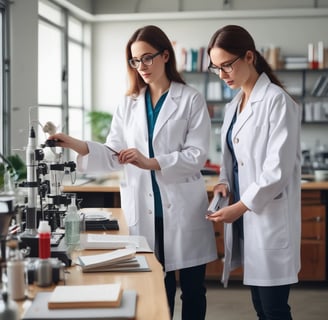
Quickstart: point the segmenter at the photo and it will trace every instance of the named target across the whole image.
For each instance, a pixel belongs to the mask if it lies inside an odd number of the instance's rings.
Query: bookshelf
[[[303,124],[328,124],[328,69],[284,69],[282,70],[277,70],[276,72],[279,78],[283,83],[286,89],[300,104],[303,108]]]
[[[206,100],[211,118],[212,122],[216,123],[220,123],[223,121],[224,111],[224,105],[231,100],[237,91],[230,88],[222,81],[215,75],[208,72],[198,71],[183,71],[182,75],[187,84],[195,88],[202,93]]]
[[[275,71],[278,77],[282,82],[286,89],[296,100],[303,108],[303,124],[321,124],[326,125],[328,122],[328,69],[280,69]],[[203,94],[206,100],[211,118],[213,123],[220,123],[223,121],[224,109],[224,105],[231,100],[238,90],[232,90],[217,76],[205,71],[182,71],[183,77],[188,84],[195,88]]]

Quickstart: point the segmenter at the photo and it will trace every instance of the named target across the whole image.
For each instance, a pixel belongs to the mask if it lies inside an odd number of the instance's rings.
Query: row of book
[[[313,102],[309,102],[305,103],[304,108],[304,119],[303,117],[304,122],[327,122],[328,120],[328,104],[327,102],[317,101],[311,101]]]
[[[188,49],[182,48],[181,51],[181,60],[179,68],[181,71],[194,72],[206,72],[208,68],[209,62],[209,58],[205,47],[201,47],[198,49]]]
[[[210,61],[205,47],[200,47],[199,49],[189,48],[191,49],[181,48],[181,52],[178,52],[177,56],[179,61],[179,67],[180,71],[195,72],[206,72]],[[323,62],[314,67],[310,65],[307,56],[286,56],[279,60],[279,56],[275,55],[276,61],[272,61],[272,54],[265,53],[263,54],[266,59],[269,63],[273,69],[313,69],[313,68],[317,69],[328,68],[328,48],[325,48],[323,55]]]

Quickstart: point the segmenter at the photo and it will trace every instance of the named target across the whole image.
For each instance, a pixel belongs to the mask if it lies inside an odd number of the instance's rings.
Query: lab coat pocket
[[[289,244],[288,224],[287,199],[285,198],[279,198],[274,200],[260,213],[256,215],[258,221],[255,225],[256,230],[257,242],[260,248],[270,250],[286,248]]]
[[[168,193],[168,198],[175,201],[171,201],[172,204],[171,213],[175,215],[172,220],[179,224],[180,229],[182,227],[188,228],[189,231],[192,230],[202,229],[208,222],[204,217],[207,210],[208,204],[208,200],[206,191],[204,183],[202,179],[195,177],[196,181],[191,178],[186,182],[178,183],[171,187]],[[177,226],[172,225],[175,229]]]
[[[137,202],[138,200],[138,196],[136,190],[136,188],[131,186],[127,186],[125,183],[121,183],[120,187],[121,207],[123,210],[126,221],[128,226],[130,227],[136,225],[138,221],[138,217],[137,210],[138,206]]]

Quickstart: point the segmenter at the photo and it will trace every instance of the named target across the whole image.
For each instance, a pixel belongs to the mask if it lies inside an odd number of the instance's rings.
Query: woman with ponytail
[[[250,286],[253,304],[259,319],[292,320],[288,299],[291,285],[297,282],[300,268],[300,247],[301,213],[300,205],[301,161],[300,137],[301,109],[285,90],[262,55],[257,51],[252,36],[242,26],[228,25],[214,32],[208,46],[208,53],[210,57],[209,71],[216,73],[231,89],[240,89],[231,102],[227,104],[221,132],[222,157],[220,175],[218,183],[214,188],[214,192],[230,198],[230,204],[207,216],[212,222],[224,222],[225,238],[225,255],[222,282],[227,285],[230,271],[243,265],[243,284]]]

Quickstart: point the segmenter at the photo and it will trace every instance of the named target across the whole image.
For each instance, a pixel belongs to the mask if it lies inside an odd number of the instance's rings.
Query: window
[[[89,109],[90,85],[89,79],[90,59],[90,26],[76,17],[72,15],[65,9],[46,0],[39,0],[39,7],[39,73],[38,77],[39,86],[38,90],[39,94],[38,98],[39,102],[39,139],[46,139],[47,135],[43,132],[42,127],[46,122],[50,121],[54,123],[58,130],[69,134],[77,138],[86,139],[91,135],[85,129],[85,123],[86,113]],[[63,151],[67,153],[66,158],[71,160],[75,158],[74,152],[67,150]]]

